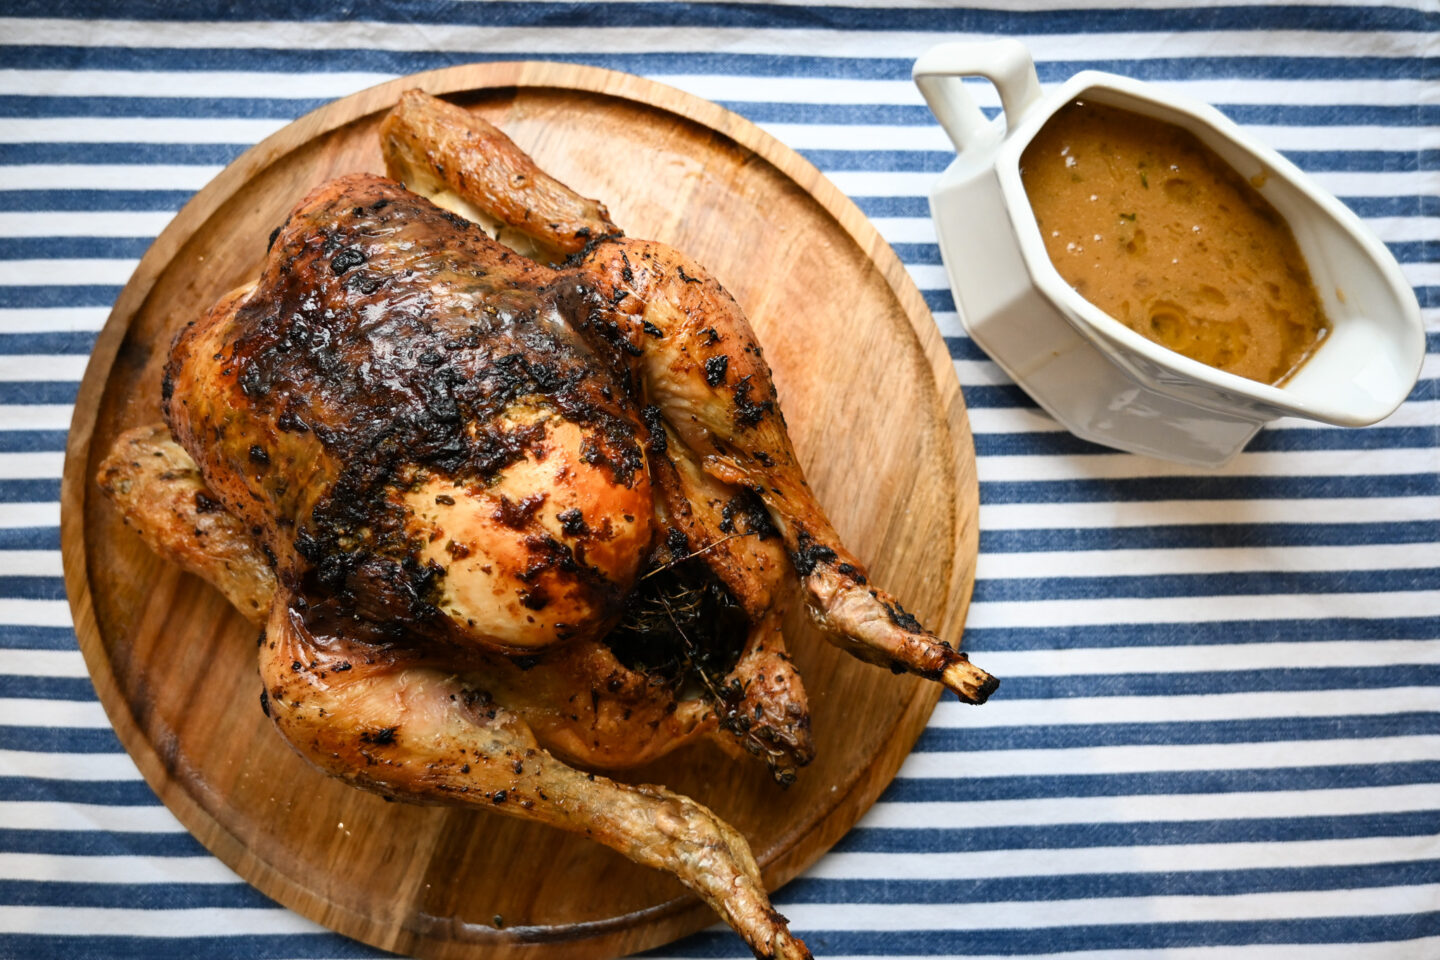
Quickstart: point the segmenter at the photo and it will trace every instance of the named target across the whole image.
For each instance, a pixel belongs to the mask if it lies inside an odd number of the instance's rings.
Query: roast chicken
[[[604,207],[552,179],[501,132],[468,111],[412,90],[386,119],[380,133],[389,176],[350,174],[316,187],[273,234],[261,275],[182,329],[174,343],[161,387],[166,423],[127,432],[100,470],[100,484],[153,549],[217,586],[241,613],[261,625],[262,705],[286,741],[322,770],[390,798],[471,805],[584,833],[638,862],[671,872],[717,910],[761,958],[810,955],[771,906],[746,840],[702,805],[661,787],[624,785],[592,771],[632,768],[702,736],[761,759],[784,785],[813,757],[805,692],[780,635],[785,606],[799,593],[827,637],[861,659],[942,682],[967,702],[983,702],[997,682],[917,622],[842,545],[802,476],[763,354],[739,306],[704,268],[665,244],[625,238]]]

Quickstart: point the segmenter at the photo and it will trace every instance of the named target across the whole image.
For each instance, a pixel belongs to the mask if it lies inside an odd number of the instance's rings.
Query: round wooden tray
[[[261,712],[253,629],[204,583],[160,562],[123,523],[94,485],[95,468],[121,430],[159,419],[160,369],[175,331],[227,291],[258,272],[269,232],[309,188],[346,171],[382,171],[375,126],[404,89],[417,86],[470,106],[504,129],[547,170],[586,196],[601,198],[629,235],[664,240],[708,265],[747,311],[773,367],[789,427],[812,484],[843,538],[883,583],[944,636],[958,641],[973,582],[978,500],[971,435],[954,369],[925,304],[897,258],[857,208],[807,162],[750,123],[706,101],[636,77],[587,67],[539,63],[496,63],[456,67],[404,78],[337,101],[293,123],[240,157],[190,201],[145,255],[102,331],[78,396],[62,484],[62,537],[66,582],[81,647],[100,699],[123,743],[158,796],[208,849],[261,891],[320,924],[379,947],[425,957],[607,957],[653,948],[715,921],[676,881],[575,836],[477,811],[390,804],[315,772],[283,743]],[[818,757],[790,790],[780,790],[757,763],[730,761],[710,744],[696,745],[625,778],[665,783],[708,804],[749,837],[772,887],[795,877],[844,834],[890,782],[939,698],[939,686],[868,667],[835,651],[795,612],[785,628],[810,693]]]

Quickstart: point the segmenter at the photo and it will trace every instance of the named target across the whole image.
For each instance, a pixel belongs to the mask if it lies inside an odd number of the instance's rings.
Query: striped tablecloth
[[[1440,166],[1440,8],[1431,0],[1204,7],[1177,0],[1051,0],[961,8],[938,2],[810,4],[350,2],[312,5],[267,0],[189,8],[131,0],[5,0],[0,5],[0,958],[310,958],[378,955],[270,903],[209,856],[152,797],[108,727],[76,648],[60,574],[57,491],[71,403],[96,332],[145,247],[191,194],[249,145],[319,104],[401,74],[480,59],[549,57],[636,72],[714,100],[752,119],[812,160],[871,216],[911,269],[951,347],[976,435],[982,497],[980,573],[965,642],[1006,685],[979,711],[945,702],[884,799],[832,853],[778,894],[779,905],[822,957],[952,955],[1238,958],[1440,958]],[[1285,422],[1264,431],[1230,467],[1210,474],[1098,449],[1059,430],[963,335],[943,273],[924,196],[951,156],[909,78],[911,60],[939,39],[1016,36],[1031,46],[1046,84],[1090,66],[1146,79],[1215,104],[1342,197],[1394,251],[1424,305],[1430,349],[1420,384],[1402,409],[1382,425],[1356,432]],[[740,940],[716,929],[661,951],[667,956],[741,956]]]

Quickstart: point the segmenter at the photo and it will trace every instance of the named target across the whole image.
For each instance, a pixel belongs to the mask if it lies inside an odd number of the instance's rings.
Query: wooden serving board
[[[204,583],[159,561],[122,522],[94,484],[95,469],[121,430],[159,419],[160,370],[175,330],[259,269],[269,233],[304,192],[336,174],[383,170],[374,129],[403,89],[417,86],[468,105],[501,127],[546,169],[585,195],[600,198],[630,235],[667,241],[706,264],[746,309],[772,366],[790,428],[811,482],[842,536],[882,582],[943,636],[958,641],[973,583],[978,501],[971,435],[953,366],[925,304],[897,258],[857,208],[803,159],[742,118],[687,94],[629,75],[566,64],[498,63],[456,67],[405,78],[335,102],[293,123],[240,157],[191,200],[145,255],[100,336],[77,399],[62,485],[62,542],[67,586],[80,645],[100,698],[125,747],[160,798],[209,850],[260,890],[308,918],[381,948],[426,957],[607,958],[658,946],[716,920],[675,881],[583,839],[484,812],[388,803],[315,772],[284,743],[260,711],[254,630]],[[939,699],[939,686],[859,664],[826,644],[797,610],[785,627],[811,697],[818,757],[789,791],[776,787],[760,764],[730,761],[707,742],[624,777],[667,784],[708,804],[748,836],[772,887],[795,877],[843,835],[889,783]]]

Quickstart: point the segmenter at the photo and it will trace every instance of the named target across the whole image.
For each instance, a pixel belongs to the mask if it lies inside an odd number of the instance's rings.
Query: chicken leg
[[[768,366],[739,305],[704,268],[676,250],[652,241],[612,239],[596,244],[578,265],[628,323],[597,327],[623,340],[623,352],[636,355],[648,396],[689,449],[697,452],[701,467],[717,480],[752,491],[763,501],[802,580],[812,617],[833,642],[862,660],[939,681],[968,703],[984,703],[999,681],[968,661],[968,657],[928,631],[891,595],[870,582],[862,563],[844,547],[804,479],[783,419]]]
[[[747,841],[703,805],[658,786],[632,786],[570,768],[541,748],[524,722],[463,678],[387,647],[360,644],[326,629],[313,629],[291,605],[292,597],[281,595],[273,606],[260,654],[267,712],[292,745],[312,763],[331,774],[382,795],[475,807],[547,824],[597,840],[638,863],[672,873],[728,922],[761,958],[809,958],[811,954],[772,907]]]

